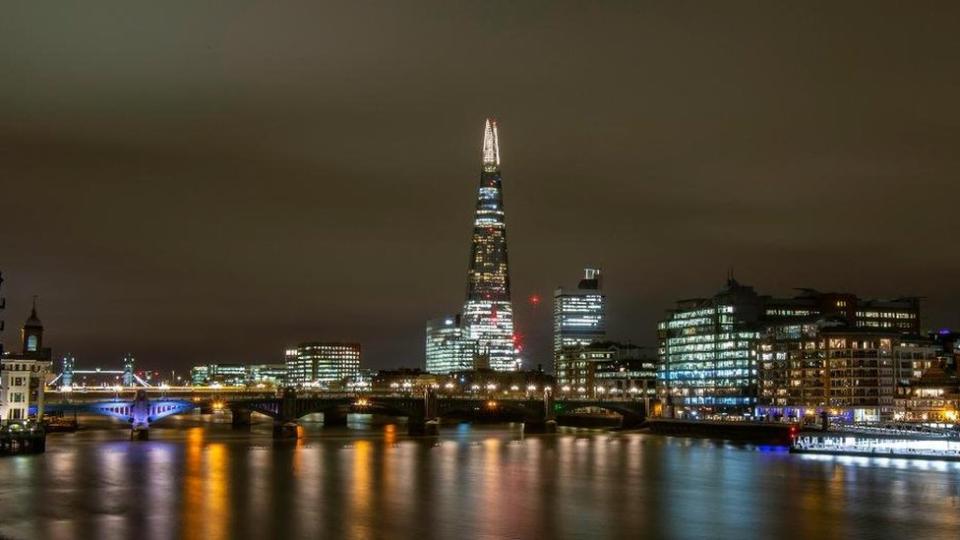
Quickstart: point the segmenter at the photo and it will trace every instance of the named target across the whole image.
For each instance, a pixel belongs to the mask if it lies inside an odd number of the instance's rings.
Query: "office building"
[[[427,373],[442,374],[451,372],[470,369],[474,368],[474,361],[476,342],[472,340],[464,339],[460,315],[436,318],[427,322],[426,329],[425,355],[426,359],[425,365]]]
[[[207,365],[202,365],[198,366],[191,367],[190,378],[191,384],[194,386],[206,386],[209,382],[209,369]]]
[[[486,357],[492,369],[500,371],[519,370],[514,338],[513,309],[512,305],[508,264],[506,230],[500,167],[500,154],[497,122],[488,118],[485,125],[482,149],[482,164],[472,238],[468,276],[467,298],[462,311],[463,338],[476,342],[477,353]]]
[[[286,372],[289,384],[300,385],[310,385],[328,387],[333,383],[341,383],[349,377],[355,376],[360,369],[361,355],[361,346],[357,343],[311,342],[301,344],[294,348],[287,349],[285,353]]]
[[[554,340],[553,344],[555,368],[561,352],[564,348],[585,346],[597,341],[604,341],[606,337],[606,318],[605,307],[606,299],[601,290],[600,269],[586,268],[584,274],[576,289],[557,288],[554,294],[553,322]]]
[[[263,384],[275,386],[279,386],[284,384],[286,380],[286,364],[255,364],[246,366],[246,380],[248,384]]]
[[[247,367],[241,364],[235,363],[213,363],[209,364],[196,366],[191,369],[191,381],[193,385],[198,386],[220,385],[221,386],[242,386],[246,384],[247,380]]]
[[[669,317],[658,325],[660,365],[658,375],[658,391],[665,415],[691,416],[719,414],[752,415],[759,404],[763,414],[775,413],[771,407],[804,406],[821,399],[845,415],[875,418],[888,417],[892,409],[894,343],[898,337],[917,333],[919,329],[919,300],[912,297],[884,300],[861,299],[850,293],[824,293],[811,289],[799,289],[800,294],[789,299],[758,295],[752,287],[741,285],[730,276],[726,288],[712,297],[680,301]],[[826,370],[828,377],[833,365],[836,381],[829,392],[817,387],[812,379],[826,376],[820,370]],[[825,357],[818,368],[808,355]],[[842,389],[845,384],[862,386],[863,391]],[[853,361],[856,357],[872,358],[864,363]],[[797,411],[780,410],[774,414],[793,414]],[[797,373],[794,369],[798,365],[809,371]],[[825,362],[830,355],[835,355],[835,362]]]

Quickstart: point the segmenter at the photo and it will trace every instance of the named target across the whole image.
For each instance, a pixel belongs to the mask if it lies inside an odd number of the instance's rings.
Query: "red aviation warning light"
[[[528,298],[529,303],[535,307],[540,305],[541,299],[540,295],[533,293]]]

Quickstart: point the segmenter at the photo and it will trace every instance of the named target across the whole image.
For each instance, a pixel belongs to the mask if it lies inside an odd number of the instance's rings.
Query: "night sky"
[[[949,2],[900,11],[895,3],[599,2],[225,2],[219,5],[189,1],[134,5],[124,2],[6,2],[0,10],[0,269],[6,279],[5,347],[15,346],[33,294],[40,294],[40,314],[56,357],[73,352],[80,366],[119,366],[121,353],[132,350],[142,367],[169,369],[209,362],[278,362],[286,345],[305,340],[359,340],[367,367],[422,364],[425,319],[461,309],[464,295],[484,117],[499,118],[513,297],[529,365],[549,364],[550,298],[556,285],[574,286],[584,266],[603,267],[611,337],[653,345],[656,322],[677,299],[716,293],[732,266],[738,279],[767,294],[790,294],[793,287],[851,291],[866,296],[923,295],[925,327],[960,327],[960,220],[960,4]],[[545,299],[538,308],[526,302],[534,292]]]

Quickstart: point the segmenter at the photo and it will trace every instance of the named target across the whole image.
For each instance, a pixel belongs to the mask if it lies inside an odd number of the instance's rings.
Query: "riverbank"
[[[660,418],[647,419],[643,426],[649,428],[650,432],[655,434],[712,438],[732,440],[762,444],[773,444],[789,446],[799,430],[794,424],[755,422],[732,422],[684,420]]]
[[[25,454],[39,454],[45,452],[46,440],[46,433],[42,427],[30,426],[22,426],[18,424],[7,425],[0,428],[0,456],[7,456]]]

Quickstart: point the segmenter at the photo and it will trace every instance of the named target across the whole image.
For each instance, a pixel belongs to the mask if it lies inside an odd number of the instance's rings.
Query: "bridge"
[[[131,439],[139,439],[144,440],[148,438],[150,424],[172,415],[188,413],[198,406],[198,403],[191,400],[175,399],[150,399],[145,391],[139,390],[132,401],[125,401],[118,398],[106,401],[88,401],[77,403],[63,402],[46,404],[45,411],[49,413],[88,413],[117,418],[131,425]]]
[[[104,400],[101,392],[52,392],[45,410],[56,413],[80,412],[111,416],[131,424],[131,438],[147,439],[150,425],[171,415],[187,413],[198,407],[203,412],[222,409],[231,411],[233,427],[242,428],[250,425],[252,413],[257,413],[273,419],[275,438],[291,438],[299,436],[299,419],[311,414],[322,414],[324,427],[346,425],[348,413],[377,414],[407,418],[408,431],[412,435],[437,434],[440,418],[476,419],[486,417],[506,418],[523,423],[527,432],[549,432],[556,429],[556,416],[589,407],[611,411],[622,416],[622,427],[633,427],[643,422],[646,410],[642,401],[628,398],[593,399],[561,397],[556,399],[549,390],[540,395],[506,395],[440,394],[434,389],[427,389],[420,395],[412,393],[329,393],[301,392],[289,387],[278,393],[238,389],[138,389],[132,402],[116,398]]]

